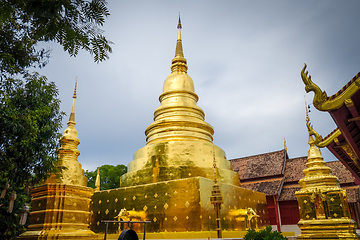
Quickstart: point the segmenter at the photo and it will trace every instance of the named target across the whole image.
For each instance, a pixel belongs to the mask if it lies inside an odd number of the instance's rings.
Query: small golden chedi
[[[301,189],[294,194],[298,199],[300,218],[298,225],[301,230],[301,234],[296,239],[359,239],[359,237],[355,232],[356,228],[356,224],[351,218],[347,200],[346,191],[340,188],[339,179],[335,176],[331,174],[331,168],[326,166],[321,154],[320,149],[315,146],[315,142],[313,136],[317,134],[310,124],[309,118],[307,113],[306,123],[309,133],[309,143],[310,147],[308,153],[308,160],[306,164],[307,168],[303,171],[305,176],[299,182]]]

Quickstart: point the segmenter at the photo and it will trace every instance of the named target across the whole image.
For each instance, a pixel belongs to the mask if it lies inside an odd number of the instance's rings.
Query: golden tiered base
[[[300,220],[298,225],[301,230],[301,234],[296,238],[299,239],[334,239],[356,239],[356,240],[360,239],[359,235],[355,234],[355,223],[352,219],[346,218],[339,219],[332,219],[310,220]]]
[[[95,233],[105,232],[105,224],[100,220],[114,220],[123,207],[130,213],[129,217],[133,216],[133,220],[147,220],[152,222],[147,225],[147,233],[166,233],[166,235],[173,233],[177,235],[183,232],[215,231],[216,226],[215,217],[215,211],[210,202],[210,198],[213,181],[202,177],[189,178],[135,186],[97,192],[92,197],[91,211],[92,215],[90,227]],[[244,231],[248,228],[262,228],[270,223],[269,222],[265,194],[241,188],[234,185],[219,183],[224,200],[221,211],[221,226],[223,230],[230,231]],[[111,223],[109,226],[109,233],[114,233],[119,232],[119,223]],[[137,232],[143,232],[143,226],[134,226],[134,230]],[[259,216],[253,216],[254,211]],[[122,230],[125,226],[120,226]]]
[[[94,191],[92,188],[76,185],[54,184],[45,184],[35,188],[31,191],[32,201],[31,221],[27,231],[18,237],[21,239],[91,239],[97,239],[97,235],[89,229],[89,217],[90,219],[89,205]]]

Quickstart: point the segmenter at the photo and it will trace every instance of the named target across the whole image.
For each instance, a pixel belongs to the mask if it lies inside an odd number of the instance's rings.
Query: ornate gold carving
[[[344,102],[346,106],[347,108],[348,106],[348,108],[354,105],[354,104],[351,98],[347,98],[347,100],[346,98]]]
[[[307,66],[305,63],[304,66],[301,72],[301,77],[305,85],[305,90],[308,94],[311,91],[313,91],[315,95],[313,101],[314,106],[318,109],[321,108],[322,104],[326,101],[327,97],[327,96],[326,92],[321,90],[317,85],[313,83],[311,79],[311,75],[307,76],[308,75],[308,71],[305,72],[305,70]]]
[[[153,221],[156,222],[157,220],[156,216],[155,218],[154,216]]]
[[[118,198],[115,198],[115,202],[118,202]]]
[[[109,212],[109,210],[107,208],[105,211],[106,216]]]
[[[317,144],[321,142],[323,140],[322,136],[317,133],[313,128],[313,127],[308,119],[307,120],[306,125],[308,129],[309,135],[310,136],[315,136],[315,138],[314,142],[317,147]]]
[[[176,216],[172,219],[175,221],[177,221],[178,218]]]
[[[186,216],[186,220],[190,219],[189,218],[189,216]]]
[[[321,111],[328,111],[337,109],[340,107],[358,91],[360,86],[360,76],[356,75],[350,82],[346,84],[346,86],[334,95],[328,97],[325,91],[323,91],[315,84],[311,80],[311,76],[307,77],[308,72],[304,73],[307,66],[306,63],[301,72],[301,76],[304,83],[306,92],[314,91],[315,95],[313,101],[314,106]]]
[[[191,204],[187,201],[186,200],[185,207],[188,208],[189,206]]]
[[[136,196],[132,196],[134,197],[131,199],[136,200]]]
[[[101,204],[102,202],[100,199],[98,203]]]
[[[145,211],[149,208],[145,205],[144,207],[143,207],[144,212]]]
[[[165,211],[169,206],[166,202],[164,205]]]
[[[342,146],[341,144],[341,147],[346,153],[353,161],[356,161],[356,156],[351,147],[347,144],[343,144]]]

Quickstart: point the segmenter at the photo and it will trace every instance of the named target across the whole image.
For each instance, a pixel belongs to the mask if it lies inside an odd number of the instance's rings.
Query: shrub
[[[276,231],[272,231],[272,227],[271,226],[267,226],[265,229],[258,231],[252,230],[254,229],[249,229],[244,237],[244,240],[283,240],[288,239],[282,235],[281,232]]]

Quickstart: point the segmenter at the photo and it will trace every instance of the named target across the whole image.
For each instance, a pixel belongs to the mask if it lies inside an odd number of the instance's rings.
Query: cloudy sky
[[[283,149],[285,137],[290,158],[307,155],[308,137],[305,122],[304,94],[308,103],[312,103],[313,93],[306,94],[300,73],[306,62],[313,81],[330,95],[335,93],[360,71],[360,14],[360,1],[305,0],[301,1],[228,1],[121,1],[109,0],[108,7],[111,14],[103,27],[106,37],[114,43],[110,59],[97,65],[88,53],[83,51],[75,59],[64,52],[59,45],[48,43],[44,47],[52,49],[52,57],[48,65],[39,72],[58,85],[62,109],[69,116],[75,79],[77,76],[78,84],[76,106],[76,126],[81,143],[78,148],[82,152],[78,159],[84,169],[93,170],[100,164],[129,164],[136,150],[145,145],[144,129],[153,122],[153,112],[159,105],[158,98],[162,91],[163,82],[170,73],[170,66],[175,51],[178,15],[180,11],[183,26],[182,33],[184,54],[188,62],[188,73],[194,81],[196,92],[200,98],[198,104],[205,112],[206,120],[215,128],[214,143],[225,151],[228,159],[249,156]],[[319,112],[311,106],[310,117],[316,131],[325,136],[336,127],[328,113]],[[336,159],[327,149],[322,149],[323,156],[328,161]],[[65,129],[68,117],[63,120]]]

